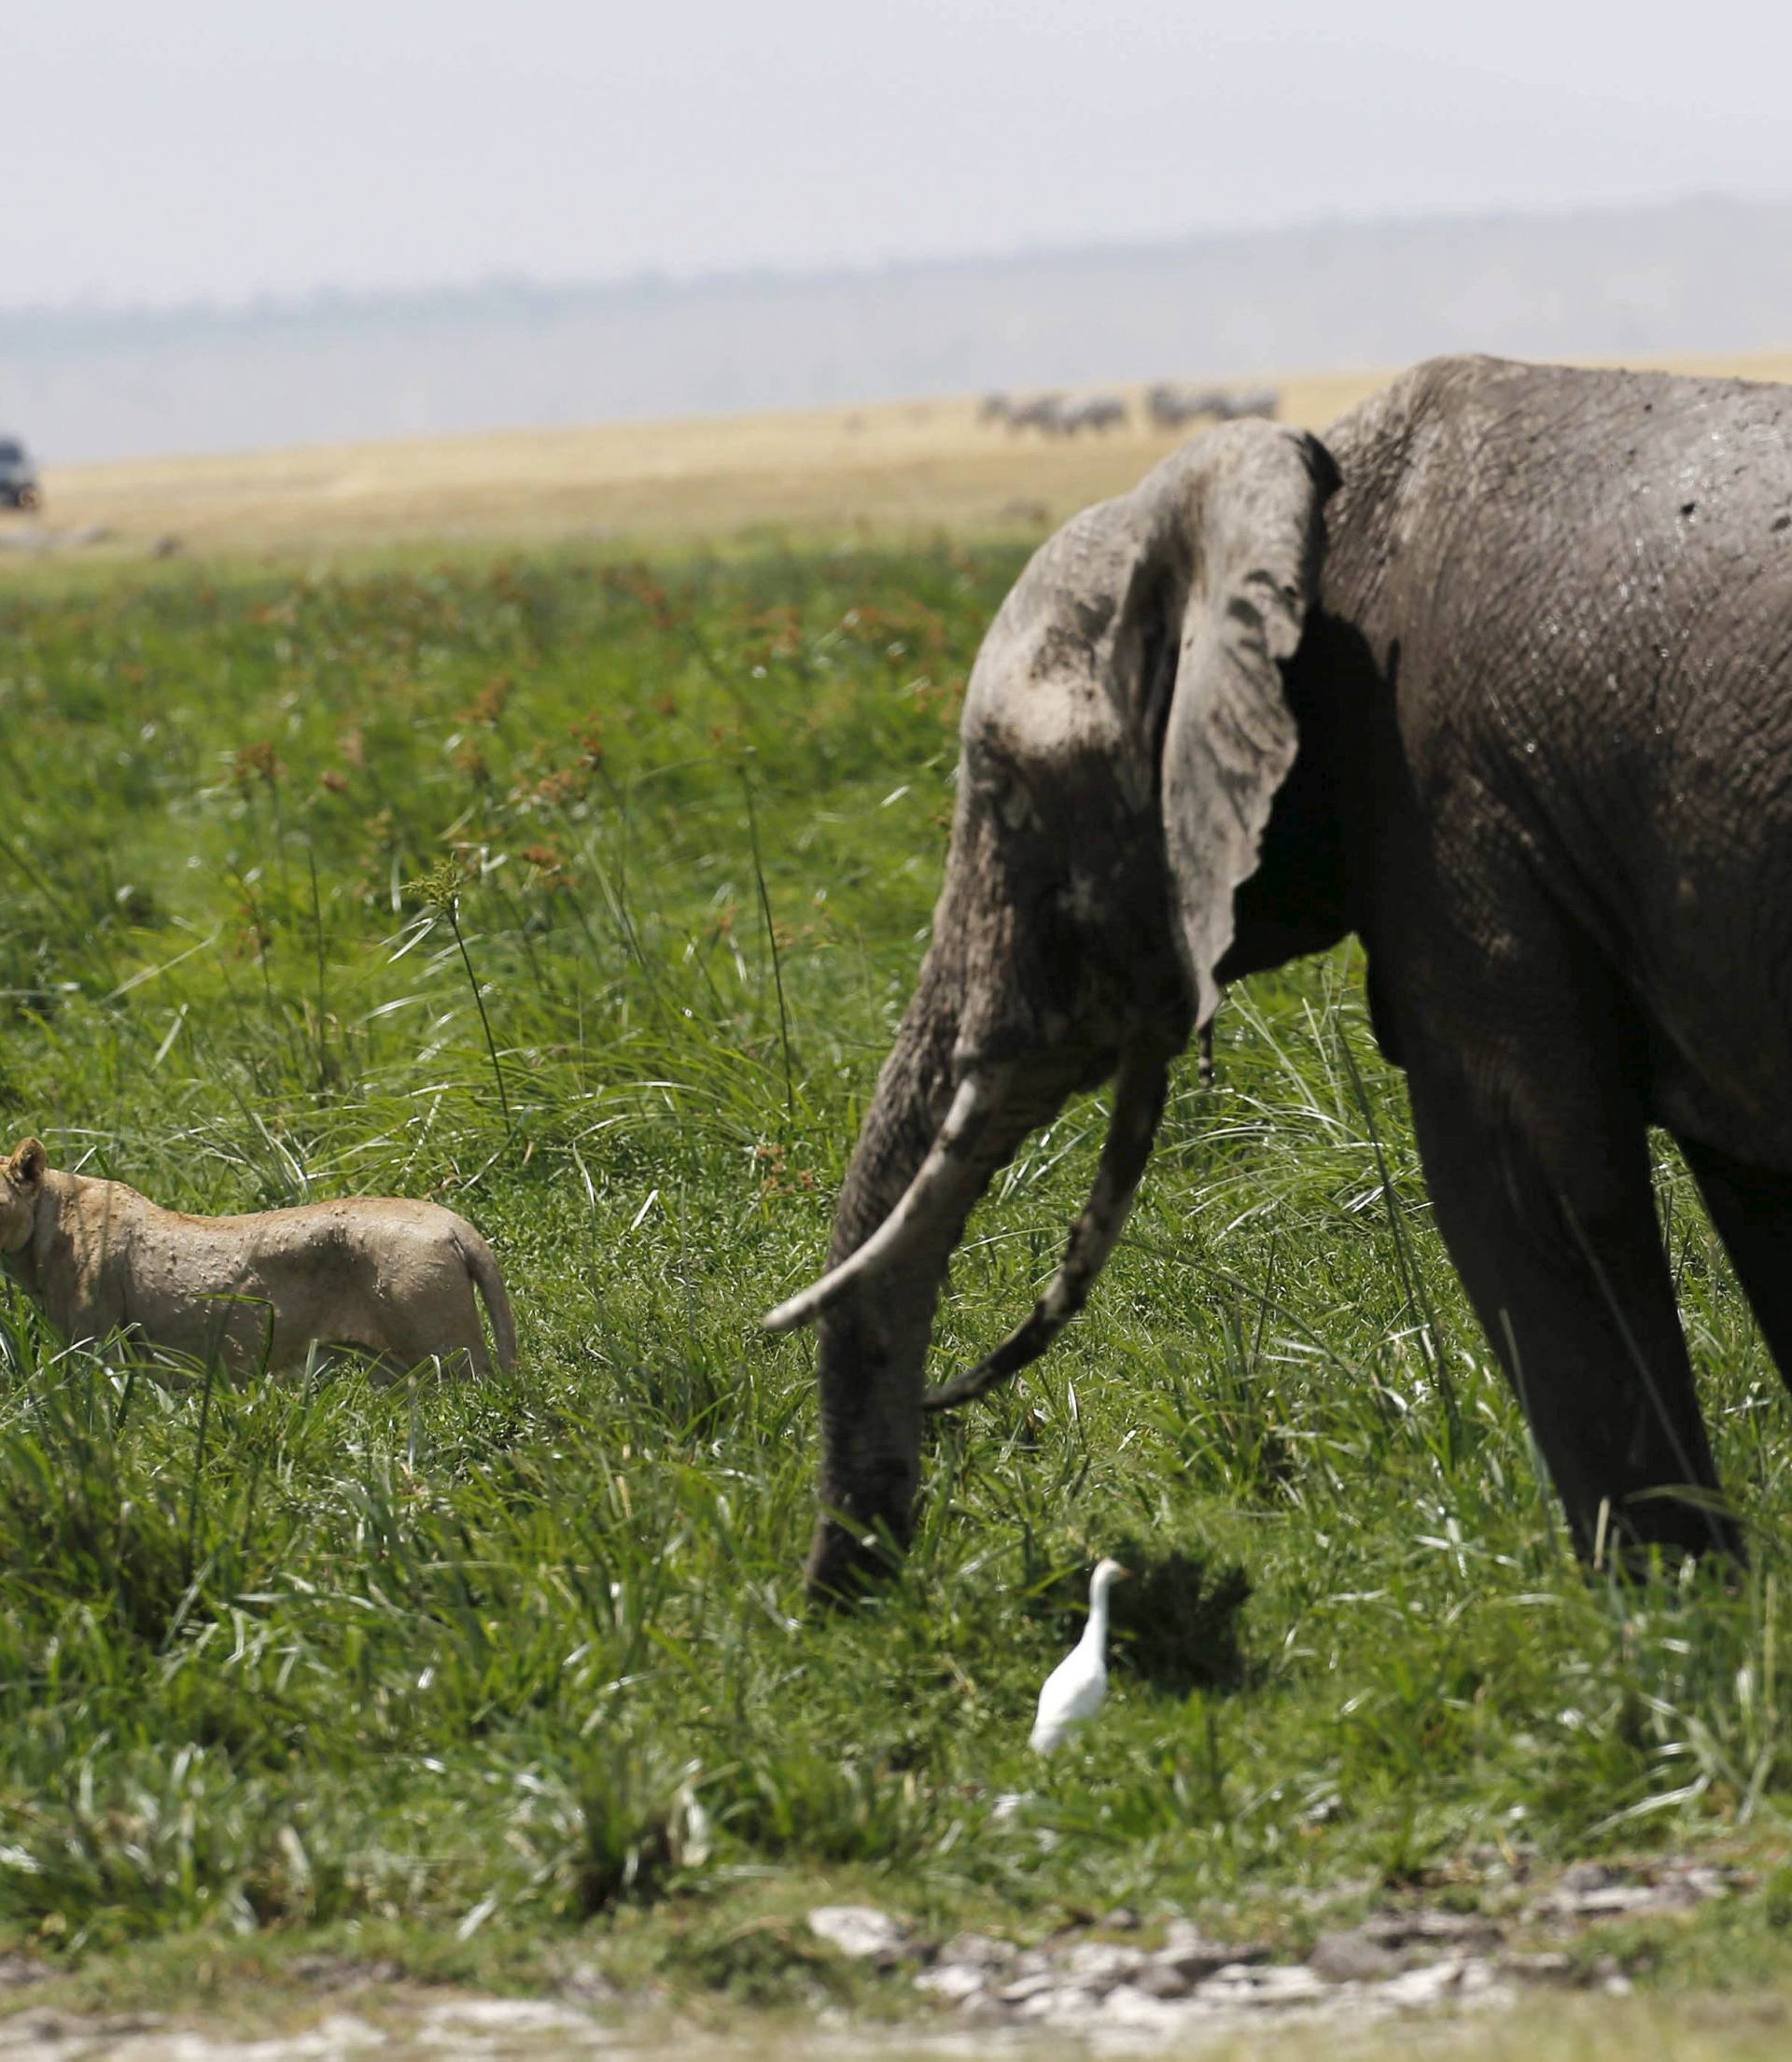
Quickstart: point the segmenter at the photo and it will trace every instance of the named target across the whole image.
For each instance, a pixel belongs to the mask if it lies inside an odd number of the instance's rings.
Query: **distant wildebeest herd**
[[[1021,400],[1001,391],[987,394],[977,410],[979,423],[1005,425],[1011,431],[1035,430],[1045,436],[1073,436],[1088,430],[1097,434],[1127,427],[1132,416],[1124,397],[1110,392],[1072,398],[1055,391]],[[1233,391],[1216,386],[1188,388],[1162,382],[1150,387],[1143,398],[1143,415],[1151,427],[1172,430],[1200,420],[1225,422],[1249,417],[1275,419],[1281,396],[1270,386]]]

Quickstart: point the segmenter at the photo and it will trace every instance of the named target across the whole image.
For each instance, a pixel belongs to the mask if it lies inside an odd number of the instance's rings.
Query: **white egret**
[[[1091,1578],[1088,1620],[1081,1638],[1070,1655],[1056,1667],[1041,1689],[1035,1721],[1028,1745],[1041,1756],[1051,1753],[1075,1726],[1094,1717],[1105,1699],[1107,1685],[1105,1652],[1109,1620],[1109,1595],[1113,1583],[1129,1572],[1111,1558],[1099,1561]]]

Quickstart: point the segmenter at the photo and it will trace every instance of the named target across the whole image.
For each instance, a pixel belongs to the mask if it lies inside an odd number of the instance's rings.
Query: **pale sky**
[[[1,0],[0,308],[84,299],[111,304],[473,281],[497,271],[559,280],[986,253],[1337,217],[1560,207],[1696,192],[1792,194],[1792,7],[1733,0]]]

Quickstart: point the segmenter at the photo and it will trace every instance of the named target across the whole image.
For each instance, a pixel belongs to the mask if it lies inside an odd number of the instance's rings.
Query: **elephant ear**
[[[1164,530],[1186,540],[1188,577],[1170,705],[1164,731],[1159,777],[1166,849],[1180,954],[1199,1027],[1210,1021],[1220,1001],[1215,970],[1234,938],[1234,893],[1253,872],[1276,793],[1294,764],[1298,738],[1280,668],[1296,651],[1316,590],[1323,548],[1323,509],[1338,478],[1329,455],[1314,438],[1260,422],[1242,422],[1213,430],[1177,455],[1182,464],[1148,484],[1166,497],[1158,516]]]

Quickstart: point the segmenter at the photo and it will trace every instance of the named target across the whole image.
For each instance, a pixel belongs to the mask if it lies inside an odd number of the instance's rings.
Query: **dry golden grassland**
[[[1090,501],[1127,487],[1179,438],[1145,426],[1136,386],[1132,425],[1112,435],[1053,441],[977,423],[975,400],[964,399],[381,442],[214,456],[176,457],[51,469],[47,479],[47,524],[59,533],[103,527],[115,546],[149,548],[168,537],[201,554],[312,551],[327,546],[389,546],[435,538],[545,542],[614,537],[672,542],[725,538],[749,530],[894,538],[943,527],[958,532],[1038,530]],[[1286,420],[1320,428],[1380,384],[1385,372],[1306,374],[1281,382]],[[1674,369],[1792,380],[1792,353],[1673,360]]]

